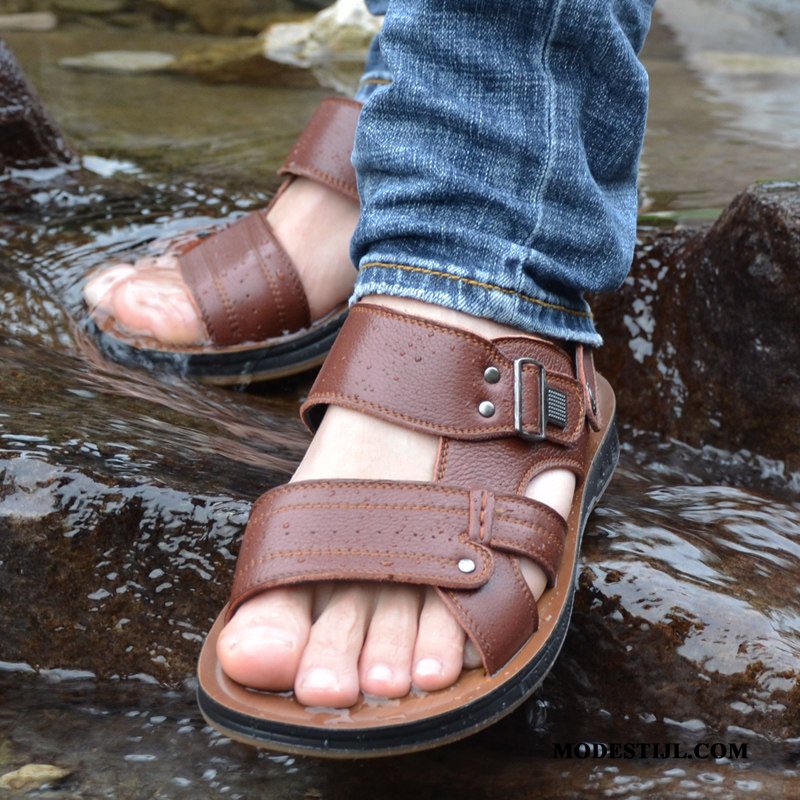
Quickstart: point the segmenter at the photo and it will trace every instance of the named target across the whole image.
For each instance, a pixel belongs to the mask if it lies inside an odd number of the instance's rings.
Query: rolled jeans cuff
[[[528,295],[510,287],[477,278],[475,269],[449,265],[419,257],[398,259],[387,252],[371,251],[359,263],[359,274],[350,301],[351,305],[361,299],[373,295],[405,297],[434,304],[508,325],[521,331],[560,340],[580,342],[593,347],[602,346],[603,340],[596,330],[590,308],[584,300],[575,305],[565,305],[563,299],[545,294],[538,296]]]

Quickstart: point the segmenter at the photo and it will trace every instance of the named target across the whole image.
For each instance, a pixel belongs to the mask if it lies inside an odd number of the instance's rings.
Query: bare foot
[[[220,635],[216,651],[225,672],[238,683],[255,688],[279,691],[293,689],[301,704],[346,707],[356,703],[360,692],[390,698],[406,696],[412,685],[424,690],[443,689],[456,681],[463,667],[480,666],[478,654],[435,591],[402,586],[386,588],[367,583],[338,583],[270,590],[243,604]],[[316,435],[292,480],[343,478],[432,481],[438,438],[417,432],[337,406],[330,406]],[[383,297],[368,300],[400,311],[422,316],[491,338],[520,332],[493,322],[412,300]],[[566,518],[571,506],[576,477],[568,470],[554,469],[537,476],[527,487],[526,496],[545,502]],[[536,563],[520,558],[523,574],[537,600],[546,588],[546,576]]]
[[[295,178],[266,216],[279,241],[295,265],[308,299],[311,319],[318,319],[345,300],[351,292],[356,274],[349,257],[349,243],[358,219],[358,204],[323,185],[306,178]],[[112,315],[121,327],[132,334],[151,336],[164,344],[181,345],[201,344],[208,341],[208,336],[196,305],[181,276],[175,256],[168,254],[140,259],[134,264],[119,264],[99,272],[89,280],[84,288],[84,297],[91,311],[98,309]]]

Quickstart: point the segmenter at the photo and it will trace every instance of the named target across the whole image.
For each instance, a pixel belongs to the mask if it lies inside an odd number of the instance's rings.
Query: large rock
[[[607,343],[598,356],[601,367],[616,389],[623,420],[633,425],[695,444],[711,444],[730,450],[745,449],[786,462],[787,469],[800,469],[800,206],[800,184],[778,183],[753,187],[739,195],[710,229],[699,231],[643,231],[632,271],[619,293],[594,299],[594,307]]]
[[[358,87],[369,46],[381,27],[382,19],[369,14],[363,0],[339,0],[336,3],[307,21],[272,24],[262,35],[265,55],[272,61],[300,67],[310,67],[320,85],[341,93],[353,95]]]
[[[44,108],[32,87],[25,77],[7,45],[0,38],[0,176],[10,168],[26,169],[57,166],[72,163],[75,157],[66,144],[62,135]]]
[[[265,53],[271,58],[307,66],[317,65],[334,60],[349,60],[363,63],[368,47],[381,26],[381,19],[370,14],[363,0],[340,0],[308,21],[296,23],[281,23],[273,25],[264,32]]]

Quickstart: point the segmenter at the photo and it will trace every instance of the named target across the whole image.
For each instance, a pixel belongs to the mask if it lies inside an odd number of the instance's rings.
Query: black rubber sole
[[[513,680],[469,704],[425,720],[355,731],[331,728],[324,731],[243,715],[217,703],[198,686],[197,699],[201,712],[209,724],[231,738],[251,745],[285,752],[331,758],[365,758],[397,755],[419,751],[465,738],[491,725],[510,713],[525,701],[540,685],[554,664],[563,645],[571,619],[578,573],[577,558],[571,579],[572,591],[548,642],[522,673]],[[582,503],[578,547],[579,553],[587,520],[611,480],[618,461],[619,449],[616,421],[612,420],[588,474]]]
[[[322,364],[347,316],[344,312],[284,342],[276,340],[268,344],[217,352],[199,352],[195,353],[135,347],[103,331],[90,319],[88,326],[104,355],[112,360],[125,365],[179,376],[217,385],[245,385],[256,382],[273,380],[305,372]]]

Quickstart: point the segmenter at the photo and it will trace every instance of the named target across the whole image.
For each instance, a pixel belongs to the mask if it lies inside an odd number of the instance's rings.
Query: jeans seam
[[[563,0],[556,0],[555,8],[550,21],[550,25],[545,34],[541,55],[542,70],[546,74],[547,108],[546,154],[541,176],[532,198],[532,203],[536,213],[536,219],[533,230],[524,243],[524,247],[530,247],[541,227],[543,215],[543,210],[541,200],[551,176],[554,161],[553,132],[553,123],[556,82],[552,74],[549,57],[551,42],[558,24],[563,6]]]
[[[393,83],[393,79],[371,78],[362,78],[360,82],[362,84],[366,84],[387,85]]]
[[[534,304],[553,310],[592,320],[594,315],[589,311],[582,311],[546,301],[523,293],[517,290],[445,272],[422,267],[386,262],[374,261],[363,264],[358,268],[362,271],[375,267],[404,270],[404,271],[415,272],[462,282],[474,286],[511,295]]]

